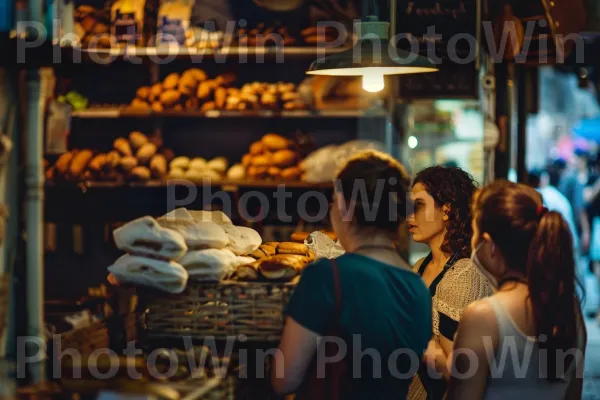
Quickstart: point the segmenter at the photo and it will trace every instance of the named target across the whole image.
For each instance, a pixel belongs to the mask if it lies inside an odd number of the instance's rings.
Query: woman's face
[[[414,241],[420,243],[430,243],[437,237],[445,235],[446,230],[443,210],[435,204],[433,197],[427,192],[425,186],[421,183],[416,183],[413,187],[411,198],[414,204],[414,212],[408,216],[407,221],[408,227]]]

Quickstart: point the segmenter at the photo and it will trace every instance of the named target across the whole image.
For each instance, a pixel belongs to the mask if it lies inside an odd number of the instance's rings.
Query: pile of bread
[[[215,110],[239,111],[254,110],[301,110],[307,107],[300,97],[294,84],[281,82],[271,84],[258,82],[245,84],[240,89],[232,86],[237,78],[233,73],[223,73],[211,79],[202,69],[192,68],[181,73],[170,73],[163,81],[150,86],[140,87],[136,93],[136,97],[130,102],[130,107],[137,110],[151,110],[155,112],[161,112],[167,110],[181,111],[185,110],[205,112]]]
[[[75,25],[75,33],[78,37],[82,47],[86,47],[90,46],[102,48],[111,48],[110,27],[110,9],[99,9],[89,5],[81,5],[76,8],[74,15]]]
[[[201,157],[191,158],[183,156],[175,157],[171,162],[170,161],[168,179],[183,179],[201,183],[204,179],[215,180],[220,180],[225,177],[228,170],[229,161],[223,157],[217,157],[211,160],[207,160]]]
[[[181,207],[157,219],[148,216],[132,221],[117,229],[113,233],[116,246],[127,253],[108,267],[114,281],[121,283],[131,283],[151,287],[171,293],[181,293],[186,287],[188,279],[217,282],[231,275],[238,266],[252,263],[256,260],[248,255],[259,249],[262,239],[256,231],[250,228],[233,225],[230,219],[223,212],[191,211]]]
[[[297,150],[294,142],[282,136],[275,133],[267,133],[259,141],[255,142],[250,146],[249,153],[243,156],[241,163],[241,167],[245,168],[245,176],[251,179],[270,179],[286,181],[295,181],[301,179],[303,172],[299,165],[301,161],[301,155]]]
[[[107,153],[96,153],[89,149],[72,150],[62,154],[55,163],[46,170],[46,180],[62,180],[79,181],[83,180],[106,181],[130,180],[147,181],[151,179],[163,179],[167,174],[168,163],[173,157],[173,152],[169,149],[164,148],[160,149],[156,142],[160,145],[160,141],[152,141],[141,132],[135,131],[130,133],[128,138],[117,138],[113,143],[113,150]]]
[[[291,281],[298,277],[306,266],[315,260],[315,254],[303,243],[310,234],[306,232],[296,232],[291,237],[291,242],[267,242],[263,244],[256,250],[248,255],[256,259],[254,262],[238,266],[232,276],[232,278],[240,281],[256,281],[260,280],[273,281]],[[334,234],[330,232],[322,232],[329,236],[332,240],[336,239]]]

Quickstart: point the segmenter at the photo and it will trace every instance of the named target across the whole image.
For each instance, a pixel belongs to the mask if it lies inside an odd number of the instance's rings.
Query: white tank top
[[[578,322],[578,349],[580,353],[580,358],[570,363],[563,380],[556,382],[550,382],[542,374],[548,364],[539,359],[541,355],[536,338],[526,336],[516,325],[504,307],[497,299],[489,298],[487,300],[493,308],[499,327],[499,342],[494,361],[490,363],[490,374],[488,378],[484,399],[488,400],[523,399],[535,399],[554,400],[565,399],[569,384],[576,374],[578,367],[583,368],[584,340],[584,330],[580,320]]]

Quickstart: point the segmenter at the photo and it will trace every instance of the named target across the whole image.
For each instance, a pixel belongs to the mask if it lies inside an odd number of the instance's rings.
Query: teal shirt
[[[432,335],[432,306],[430,293],[419,276],[410,270],[386,264],[358,254],[347,254],[337,258],[342,298],[342,307],[340,319],[341,334],[348,347],[346,362],[350,369],[348,378],[352,378],[344,389],[342,398],[405,399],[412,376],[417,371],[422,356]],[[322,336],[326,336],[334,330],[336,320],[333,273],[330,260],[323,259],[307,267],[287,307],[287,315],[304,327]],[[381,362],[372,356],[374,352],[368,349],[377,349]]]

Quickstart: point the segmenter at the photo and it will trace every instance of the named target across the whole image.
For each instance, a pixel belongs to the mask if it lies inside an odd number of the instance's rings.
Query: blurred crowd
[[[559,159],[554,160],[542,169],[536,169],[529,172],[529,184],[535,188],[541,193],[545,206],[550,210],[559,212],[567,222],[571,228],[577,264],[577,276],[583,284],[590,275],[595,277],[596,282],[600,282],[600,152],[595,154],[583,149],[575,149],[572,156],[569,160]],[[596,317],[600,324],[600,312],[596,309],[591,309],[588,313],[588,317]]]

